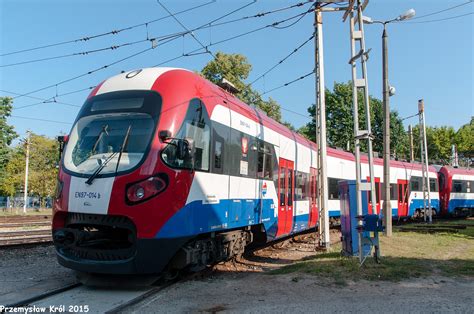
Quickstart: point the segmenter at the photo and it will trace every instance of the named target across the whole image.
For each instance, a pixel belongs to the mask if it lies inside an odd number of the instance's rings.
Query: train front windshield
[[[149,148],[158,120],[161,104],[161,98],[157,93],[149,91],[122,91],[104,94],[94,97],[87,101],[80,113],[72,130],[64,153],[64,167],[69,171],[79,175],[91,175],[100,168],[100,175],[112,175],[121,173],[134,168],[139,165],[144,158]]]

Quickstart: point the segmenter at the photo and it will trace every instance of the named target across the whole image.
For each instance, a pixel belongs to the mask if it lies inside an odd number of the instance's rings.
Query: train
[[[93,89],[82,107],[69,134],[61,139],[61,157],[56,195],[53,208],[52,233],[58,261],[61,265],[81,272],[112,274],[152,274],[185,269],[196,270],[241,254],[249,247],[263,245],[316,227],[318,222],[317,192],[316,144],[270,118],[257,108],[245,104],[231,93],[189,70],[158,67],[141,69],[119,74],[104,81]],[[392,160],[390,185],[392,214],[394,218],[422,215],[421,164]],[[459,192],[442,194],[453,186],[458,187],[456,179],[473,180],[473,171],[467,170],[459,179],[457,170],[438,171],[430,165],[429,171],[432,207],[437,213],[451,213],[460,204],[462,208],[472,206],[472,181],[467,185],[469,204],[457,202]],[[334,220],[340,213],[337,189],[337,181],[355,178],[354,156],[348,152],[328,147],[329,216]],[[382,159],[375,158],[376,204],[369,204],[369,211],[379,213],[382,205]],[[362,177],[368,177],[367,156],[362,156]],[[438,176],[441,172],[444,180],[439,193]]]

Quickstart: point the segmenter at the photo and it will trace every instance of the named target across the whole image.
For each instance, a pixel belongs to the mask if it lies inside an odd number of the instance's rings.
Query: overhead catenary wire
[[[450,10],[452,10],[459,7],[469,4],[473,2],[473,0],[469,0],[469,1],[463,3],[441,10],[430,13],[415,17],[414,17],[410,20],[414,20],[423,18],[434,15],[446,12]]]
[[[252,30],[248,31],[226,38],[209,44],[205,47],[210,47],[218,45],[238,38],[272,27],[288,21],[299,17],[307,13],[305,12],[304,12],[276,22],[259,27]],[[205,48],[201,47],[171,58],[167,60],[154,65],[151,67],[157,67],[169,62],[185,57],[192,56],[198,54],[208,53],[206,51],[199,53],[197,53]]]
[[[468,13],[467,13],[455,16],[444,18],[431,20],[423,21],[407,22],[401,23],[404,24],[420,24],[437,22],[449,20],[455,19],[474,14],[474,12],[470,12]]]
[[[208,28],[226,25],[253,18],[258,18],[286,10],[302,6],[305,4],[313,2],[315,0],[307,0],[309,1],[299,3],[289,6],[255,14],[238,18],[220,23],[214,23],[220,20],[251,5],[257,1],[253,1],[211,21],[192,29],[186,29],[186,31],[173,33],[160,36],[152,37],[150,38],[148,31],[145,39],[138,40],[90,50],[70,53],[48,57],[22,61],[8,64],[0,65],[0,67],[8,67],[34,63],[40,62],[80,56],[87,56],[95,53],[107,51],[113,51],[123,47],[141,44],[147,42],[151,42],[162,39],[173,38],[177,36],[183,36],[187,34],[192,34],[194,32]],[[167,17],[177,15],[177,12],[172,15],[170,11]],[[276,28],[286,28],[291,26],[294,24],[281,27]],[[293,23],[300,22],[298,20]]]
[[[26,52],[47,48],[68,44],[73,43],[89,41],[89,40],[105,36],[111,35],[115,35],[124,31],[127,31],[136,28],[144,26],[148,27],[148,25],[165,19],[171,16],[168,15],[152,20],[142,23],[106,32],[93,35],[86,36],[72,40],[68,40],[46,45],[39,46],[35,47],[11,52],[2,54],[0,56],[6,56]],[[217,1],[213,0],[202,4],[180,11],[174,14],[180,14],[194,10],[208,5]]]
[[[288,59],[294,54],[297,52],[304,46],[314,38],[315,34],[313,33],[310,38],[309,38],[297,47],[294,49],[287,55],[282,59],[275,64],[266,71],[249,83],[249,85],[252,85],[259,80],[265,76],[277,67],[283,63]]]
[[[13,115],[11,115],[8,117],[15,118],[30,120],[46,122],[56,123],[61,124],[65,124],[72,125],[72,122],[59,121],[55,120],[44,119],[38,118],[28,117]]]
[[[312,71],[293,80],[281,85],[271,89],[261,94],[262,95],[268,94],[269,93],[287,86],[292,84],[296,82],[304,79],[315,73],[315,70],[312,70]]]
[[[31,96],[25,96],[32,99],[40,100],[43,101],[37,104],[40,104],[51,101],[51,98],[49,99],[39,97]],[[77,105],[61,101],[57,101],[56,99],[56,103],[62,104],[70,106],[79,107]],[[2,92],[8,94],[16,95],[20,95],[20,93],[4,90],[0,90],[0,92]],[[14,110],[20,108],[13,108]],[[57,97],[61,95],[56,96]]]
[[[139,51],[133,54],[110,63],[81,74],[38,89],[29,92],[13,97],[14,99],[22,97],[57,86],[61,85],[94,73],[107,68],[111,66],[132,58],[156,48],[156,45],[151,45],[153,46]],[[304,12],[296,15],[264,26],[229,38],[215,42],[206,46],[208,47],[223,43],[254,32],[278,25],[299,17],[306,14],[308,10]],[[160,39],[159,41],[165,40],[161,45],[165,44],[174,40],[178,39],[181,35],[172,37],[172,36]],[[199,51],[203,49],[202,47],[188,53],[194,53]],[[178,59],[179,57],[174,58]]]

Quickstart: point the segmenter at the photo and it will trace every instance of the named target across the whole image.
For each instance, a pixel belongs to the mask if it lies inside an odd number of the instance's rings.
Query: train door
[[[318,220],[317,196],[317,169],[315,168],[310,168],[310,183],[309,187],[310,191],[309,190],[310,202],[310,208],[309,219],[308,223],[309,227],[315,227]]]
[[[279,205],[278,212],[278,225],[277,236],[281,236],[289,234],[291,230],[293,223],[293,215],[294,179],[293,175],[294,173],[293,169],[294,165],[294,162],[284,159],[280,158],[279,164],[278,179],[278,191]]]
[[[381,193],[381,187],[380,178],[376,177],[374,177],[375,186],[376,198],[375,196],[376,202],[375,209],[373,212],[373,208],[371,200],[371,191],[368,192],[368,208],[369,214],[379,214],[381,206],[380,207]],[[367,177],[367,182],[370,182],[370,177]]]
[[[397,180],[398,190],[398,216],[401,217],[408,216],[408,181],[406,180]]]

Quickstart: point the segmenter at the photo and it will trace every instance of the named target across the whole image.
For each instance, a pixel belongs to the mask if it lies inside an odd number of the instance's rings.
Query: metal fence
[[[14,197],[8,197],[0,196],[0,210],[4,210],[16,208],[23,208],[24,204],[24,198],[20,196]],[[41,206],[41,201],[40,197],[33,197],[27,197],[27,208],[29,209],[52,208],[52,204],[53,200],[51,197],[48,197],[43,200],[45,206]]]

